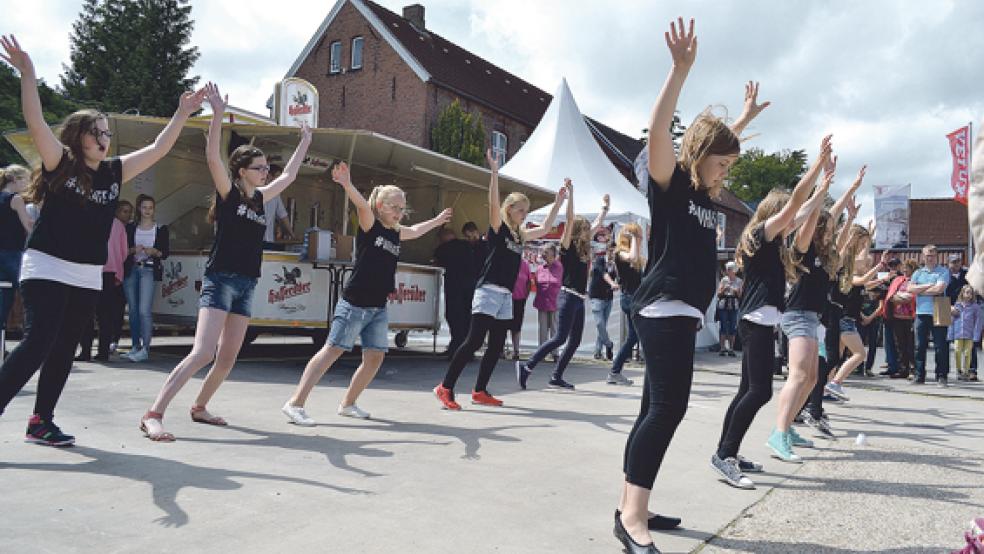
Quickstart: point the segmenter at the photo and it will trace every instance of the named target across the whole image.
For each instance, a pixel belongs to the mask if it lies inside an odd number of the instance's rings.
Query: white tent
[[[610,194],[611,206],[607,221],[623,222],[649,220],[647,199],[615,167],[602,150],[584,121],[565,79],[563,78],[551,103],[535,130],[518,152],[501,169],[502,174],[555,191],[563,184],[564,178],[570,178],[574,184],[576,212],[590,219],[599,213],[604,193]],[[530,214],[529,219],[534,222],[543,221],[550,209],[552,204]],[[564,219],[563,209],[558,216],[558,222]]]

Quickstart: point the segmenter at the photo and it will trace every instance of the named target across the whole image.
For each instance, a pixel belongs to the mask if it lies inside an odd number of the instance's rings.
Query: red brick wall
[[[428,86],[405,64],[393,48],[375,33],[360,12],[347,2],[297,72],[296,76],[312,83],[320,93],[319,127],[328,127],[372,130],[420,146],[429,146],[425,116]],[[342,43],[342,73],[329,74],[330,44],[336,40]],[[357,36],[364,37],[362,69],[351,70],[351,39]],[[392,92],[395,79],[395,100]]]
[[[439,115],[445,109],[457,98],[461,106],[466,112],[480,114],[486,130],[486,148],[491,148],[492,131],[498,131],[504,133],[507,137],[507,161],[519,150],[522,141],[526,141],[533,130],[528,127],[488,108],[484,105],[460,97],[451,91],[431,84],[429,87],[425,121],[426,119],[427,148],[431,147],[429,137],[431,128],[436,124]]]

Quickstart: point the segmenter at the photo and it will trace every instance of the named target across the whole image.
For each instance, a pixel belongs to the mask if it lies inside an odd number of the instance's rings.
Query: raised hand
[[[677,23],[671,22],[670,31],[664,33],[665,40],[671,54],[674,66],[689,68],[695,60],[697,48],[697,40],[694,31],[694,20],[690,18],[689,25],[689,29],[685,31],[683,18],[679,17]]]
[[[831,185],[835,177],[835,172],[825,172],[823,180],[821,182],[820,189],[821,193],[825,196],[829,191]]]
[[[438,225],[442,225],[448,223],[452,219],[453,215],[453,208],[445,208],[436,218]]]
[[[349,166],[344,162],[339,162],[332,170],[332,180],[335,182],[343,185],[351,183]]]
[[[852,221],[855,220],[858,213],[862,204],[858,203],[856,205],[856,198],[852,196],[847,206],[848,216]]]
[[[603,197],[603,208],[607,211],[610,207],[610,195],[606,193]]]
[[[757,117],[764,109],[771,105],[771,102],[767,101],[760,104],[758,103],[757,99],[759,88],[759,83],[757,82],[749,81],[745,86],[745,94],[743,111],[749,119]]]
[[[301,123],[301,144],[310,144],[312,137],[312,132],[306,121]]]
[[[880,258],[880,264],[883,266],[887,266],[888,262],[890,259],[890,252],[887,248],[886,250],[882,252],[882,254]],[[873,238],[873,233],[872,236]]]
[[[573,186],[572,182],[569,178],[565,178],[564,181],[564,186],[568,191],[569,195],[573,193]]]
[[[4,53],[0,55],[1,58],[20,72],[22,76],[29,75],[33,76],[35,73],[33,63],[29,55],[20,46],[14,35],[0,36],[0,44],[4,48]]]
[[[228,104],[228,95],[222,96],[216,84],[210,82],[205,85],[206,98],[211,107],[213,114],[220,114],[225,112]]]
[[[206,96],[206,88],[204,87],[194,92],[189,91],[182,94],[179,100],[179,111],[186,116],[189,116],[200,108]]]
[[[867,166],[865,164],[860,170],[855,180],[852,185],[852,188],[855,189],[859,188],[862,183],[864,177],[866,173]]]
[[[827,135],[822,139],[819,156],[818,156],[817,161],[824,170],[833,173],[836,168],[836,159],[832,153],[832,135]]]
[[[487,149],[486,154],[486,160],[489,166],[490,170],[493,174],[497,174],[498,170],[498,164],[496,158],[492,154],[491,149]]]
[[[560,187],[556,195],[556,202],[559,203],[564,201],[567,197],[567,192],[568,190],[566,184]]]

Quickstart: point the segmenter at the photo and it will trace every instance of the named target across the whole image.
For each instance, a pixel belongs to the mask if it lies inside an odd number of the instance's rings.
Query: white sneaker
[[[150,357],[146,348],[142,348],[140,349],[134,350],[128,353],[126,356],[131,362],[140,362],[145,361]]]
[[[289,399],[284,405],[281,410],[288,418],[290,422],[300,426],[313,426],[317,423],[306,414],[305,410],[303,407],[291,405]]]
[[[342,416],[363,419],[369,419],[371,414],[363,410],[354,404],[350,406],[339,406],[337,413]]]

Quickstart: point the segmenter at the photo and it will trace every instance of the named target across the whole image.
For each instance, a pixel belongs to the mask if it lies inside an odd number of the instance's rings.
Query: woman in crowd
[[[914,343],[915,295],[907,291],[911,283],[911,276],[919,267],[918,261],[910,259],[902,263],[902,274],[893,280],[886,295],[887,304],[885,312],[885,323],[892,328],[892,335],[895,343],[898,366],[898,371],[890,375],[890,378],[908,378],[914,370],[914,358],[915,354]]]
[[[557,302],[562,285],[563,266],[557,255],[557,247],[553,244],[548,244],[542,249],[541,256],[543,263],[537,267],[533,275],[534,284],[536,291],[533,305],[538,312],[538,332],[539,344],[545,343],[556,334],[557,316]],[[554,362],[558,358],[555,350],[549,355]]]
[[[183,94],[178,101],[174,115],[151,144],[119,157],[109,157],[112,136],[107,115],[93,110],[82,110],[68,116],[55,134],[44,119],[33,62],[13,36],[0,38],[4,52],[0,57],[20,72],[21,103],[29,134],[40,156],[41,170],[29,187],[27,200],[41,206],[40,213],[27,245],[21,265],[21,287],[28,325],[24,338],[0,368],[0,413],[40,368],[34,413],[28,420],[26,440],[46,445],[61,446],[73,444],[76,438],[61,431],[53,421],[55,407],[67,381],[81,333],[93,315],[107,257],[107,246],[122,186],[163,158],[175,144],[188,117],[200,108],[205,90]]]
[[[126,266],[126,277],[124,288],[129,308],[129,317],[132,346],[127,358],[133,362],[147,361],[153,330],[152,314],[153,300],[157,284],[163,279],[163,262],[169,255],[169,232],[166,225],[159,225],[154,218],[156,203],[154,198],[148,195],[142,194],[136,198],[137,220],[126,226],[126,234],[129,251]]]
[[[5,329],[9,313],[14,303],[15,290],[18,286],[21,261],[27,236],[31,232],[34,223],[27,211],[25,201],[22,195],[28,187],[31,172],[24,167],[16,164],[0,169],[0,282],[10,283],[11,287],[0,289],[0,329]]]
[[[122,300],[121,290],[124,280],[124,265],[127,258],[127,248],[126,227],[114,216],[107,248],[107,261],[103,268],[103,284],[97,301],[96,320],[98,327],[98,344],[96,360],[102,362],[109,361],[110,347],[117,324],[117,318]],[[79,361],[88,361],[92,359],[91,354],[92,344],[95,337],[95,328],[90,318],[80,341],[80,353],[75,359]]]
[[[588,296],[590,300],[591,310],[596,327],[596,338],[594,352],[594,359],[612,361],[614,344],[608,334],[608,326],[614,295],[614,291],[618,289],[618,284],[611,278],[611,265],[609,244],[611,240],[609,228],[603,227],[595,234],[595,242],[600,244],[599,251],[593,252],[588,287]]]
[[[719,282],[717,292],[718,296],[717,313],[719,322],[720,348],[719,355],[735,357],[734,347],[738,324],[738,308],[743,286],[743,280],[737,276],[738,264],[733,261],[728,261],[725,267],[726,273]]]
[[[512,360],[517,362],[520,358],[520,349],[522,325],[525,314],[525,308],[527,300],[531,291],[531,272],[529,264],[524,258],[521,262],[515,283],[512,290],[513,308],[513,318],[509,330],[511,335],[512,349]]]
[[[631,309],[634,293],[638,289],[645,264],[645,258],[642,254],[642,229],[638,223],[629,223],[620,229],[614,254],[614,262],[620,293],[620,308],[625,316],[627,334],[614,360],[606,382],[612,384],[629,386],[634,382],[626,378],[622,373],[624,363],[631,357],[633,350],[638,342],[638,338],[633,321]]]
[[[228,103],[215,84],[209,83],[205,89],[213,112],[206,141],[206,160],[216,193],[208,217],[216,226],[216,234],[206,267],[201,294],[194,342],[191,351],[170,373],[150,409],[141,417],[140,428],[151,441],[175,441],[175,436],[163,428],[163,415],[172,400],[193,375],[215,360],[190,411],[192,422],[226,426],[226,420],[210,413],[205,407],[234,366],[249,324],[253,292],[260,274],[264,231],[266,226],[262,203],[278,195],[295,180],[311,140],[311,131],[304,125],[301,130],[301,139],[281,177],[267,184],[266,178],[269,168],[265,154],[257,147],[248,144],[237,147],[230,155],[227,168],[220,151],[223,117]],[[149,222],[153,221],[151,208]]]

